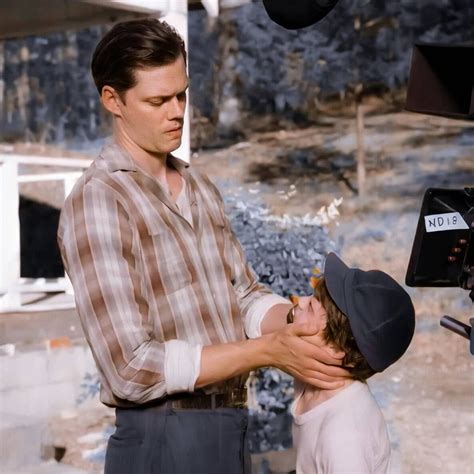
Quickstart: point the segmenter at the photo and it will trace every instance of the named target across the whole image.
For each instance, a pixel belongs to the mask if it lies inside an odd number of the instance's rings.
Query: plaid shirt
[[[256,324],[247,319],[252,307],[266,308],[262,301],[273,296],[267,288],[258,283],[230,226],[220,194],[207,177],[191,169],[185,162],[170,156],[169,160],[184,179],[194,225],[183,218],[161,185],[137,165],[128,153],[111,141],[79,180],[66,200],[61,214],[58,232],[58,241],[65,267],[74,288],[77,310],[101,377],[101,401],[110,406],[127,406],[139,404],[179,391],[193,391],[198,374],[202,346],[236,341],[245,339],[245,328]],[[247,374],[206,388],[205,392],[221,392],[243,385]],[[177,377],[175,371],[185,374]]]

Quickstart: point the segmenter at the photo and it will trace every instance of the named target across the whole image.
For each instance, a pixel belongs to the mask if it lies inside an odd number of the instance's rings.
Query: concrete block
[[[50,461],[39,464],[24,466],[18,469],[2,471],[2,474],[88,474],[87,471],[80,469],[54,461]]]
[[[44,406],[45,401],[41,399],[40,392],[38,391],[38,387],[26,387],[22,388],[16,388],[0,392],[0,411],[9,413],[13,415],[30,417],[31,416],[37,416],[41,417],[41,415],[44,410]]]
[[[47,383],[74,382],[81,379],[84,373],[84,352],[82,347],[72,347],[68,348],[61,348],[48,351],[47,356]]]
[[[11,389],[33,387],[43,384],[47,376],[47,360],[45,351],[34,351],[26,353],[17,353],[12,356],[0,356],[0,391],[11,390]]]
[[[47,416],[76,408],[77,402],[86,373],[96,373],[97,371],[94,359],[88,346],[74,346],[48,350],[34,351],[27,353],[18,353],[13,356],[0,356],[0,410],[20,415],[35,416]]]
[[[21,466],[32,464],[36,464],[41,462],[41,445],[47,431],[47,424],[46,420],[37,418],[11,414],[11,413],[0,412],[0,466],[2,466],[2,471],[9,469],[15,469]]]
[[[96,373],[97,371],[94,359],[88,346],[81,345],[68,348],[63,348],[52,350],[47,353],[47,365],[48,383],[55,383],[68,381],[81,384],[86,373]]]
[[[68,410],[76,408],[76,400],[78,393],[78,388],[71,383],[66,382],[55,384],[43,385],[36,387],[30,387],[22,389],[16,389],[0,392],[0,410],[6,412],[18,415],[45,417],[60,413],[63,410]]]
[[[48,415],[60,413],[65,410],[75,409],[77,407],[77,403],[79,380],[74,383],[67,382],[65,383],[51,384],[43,388],[45,397],[49,397]]]

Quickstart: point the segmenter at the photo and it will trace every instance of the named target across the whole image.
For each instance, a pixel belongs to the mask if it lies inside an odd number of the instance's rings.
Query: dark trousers
[[[248,414],[246,409],[221,408],[213,410],[199,409],[189,409],[185,410],[173,409],[161,410],[152,407],[146,408],[116,409],[116,430],[109,439],[105,463],[105,474],[250,474],[251,466],[246,437]]]

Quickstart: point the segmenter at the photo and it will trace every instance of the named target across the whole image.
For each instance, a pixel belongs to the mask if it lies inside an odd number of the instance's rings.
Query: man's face
[[[124,93],[124,102],[118,101],[121,114],[117,119],[117,124],[127,140],[130,140],[144,150],[152,154],[166,154],[178,148],[181,143],[184,114],[186,105],[186,93],[188,86],[188,79],[184,60],[181,54],[178,59],[172,64],[139,70],[135,71],[136,85]]]

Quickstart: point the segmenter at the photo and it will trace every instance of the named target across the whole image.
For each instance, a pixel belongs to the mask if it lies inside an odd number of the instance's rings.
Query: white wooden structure
[[[46,299],[41,303],[25,304],[27,294],[44,294],[62,292],[68,292],[72,295],[72,288],[67,277],[55,279],[28,279],[20,277],[20,231],[19,208],[19,189],[21,183],[36,182],[43,182],[62,181],[64,185],[64,198],[68,195],[77,179],[90,164],[90,160],[70,158],[53,158],[41,156],[27,156],[8,154],[2,154],[0,160],[0,312],[38,311],[64,308],[73,306],[73,297],[62,299],[59,303]],[[75,170],[70,171],[35,174],[19,174],[19,165],[34,165],[50,166],[57,170],[58,166]]]
[[[110,23],[142,16],[162,16],[174,11],[180,11],[184,9],[202,7],[206,9],[209,16],[217,16],[219,12],[219,6],[230,7],[249,2],[251,0],[183,0],[113,0],[0,0],[0,39],[42,34],[69,29],[76,29],[102,23]]]
[[[0,312],[43,311],[55,309],[62,309],[74,306],[72,296],[53,302],[49,298],[40,303],[29,303],[25,297],[32,294],[44,294],[61,292],[72,295],[72,288],[66,276],[55,280],[21,278],[19,200],[19,187],[21,183],[42,181],[47,182],[60,180],[64,182],[64,196],[69,193],[75,181],[89,165],[91,161],[68,158],[51,158],[40,156],[22,156],[8,154],[0,154]],[[219,12],[219,0],[127,0],[34,0],[2,0],[0,4],[0,39],[83,27],[96,23],[108,23],[141,16],[157,16],[174,26],[187,43],[188,33],[188,24],[187,19],[188,5],[202,4],[210,16],[215,17]],[[19,164],[29,164],[51,166],[56,170],[58,166],[75,170],[28,175],[19,174]],[[175,153],[188,162],[190,157],[190,136],[189,113],[185,117],[182,145]]]

